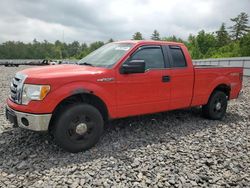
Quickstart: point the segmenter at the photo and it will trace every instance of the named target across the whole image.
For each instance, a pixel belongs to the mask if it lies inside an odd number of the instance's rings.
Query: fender
[[[83,93],[90,93],[98,97],[105,103],[107,108],[110,115],[114,114],[115,106],[115,95],[114,82],[100,84],[100,82],[98,85],[92,82],[88,82],[79,81],[75,82],[70,82],[57,88],[51,90],[47,96],[41,101],[32,101],[27,105],[19,105],[15,103],[8,99],[7,101],[8,105],[12,107],[15,110],[30,113],[39,114],[43,114],[52,113],[58,104],[66,98],[67,98],[73,95]],[[107,89],[104,88],[107,87]]]
[[[52,112],[59,103],[64,100],[64,99],[76,94],[87,93],[93,94],[94,95],[98,97],[106,104],[107,108],[111,108],[115,106],[115,102],[114,98],[115,96],[115,92],[110,92],[113,91],[109,89],[108,91],[103,87],[101,87],[101,86],[91,82],[72,82],[74,83],[69,83],[58,88],[51,92],[46,98],[49,98],[50,101],[53,101],[46,107]],[[113,85],[112,83],[110,86]]]
[[[208,102],[209,98],[216,87],[220,85],[226,85],[230,87],[231,89],[230,85],[230,81],[229,78],[224,75],[223,75],[221,76],[220,76],[214,80],[213,81],[209,86],[208,95],[206,100],[206,104]]]

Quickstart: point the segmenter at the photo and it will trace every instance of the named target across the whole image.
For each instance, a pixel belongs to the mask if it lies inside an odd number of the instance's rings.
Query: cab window
[[[155,46],[151,47],[143,47],[135,52],[130,59],[131,60],[145,60],[146,70],[149,69],[164,68],[164,59],[161,47],[159,46]]]
[[[178,46],[169,46],[170,52],[170,54],[172,58],[172,67],[186,67],[187,65],[184,55],[180,47]]]

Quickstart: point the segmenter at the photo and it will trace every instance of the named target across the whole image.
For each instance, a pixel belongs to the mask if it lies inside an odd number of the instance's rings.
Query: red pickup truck
[[[7,100],[6,111],[6,118],[16,126],[36,131],[48,131],[53,134],[56,143],[66,150],[72,152],[78,152],[90,148],[96,144],[102,134],[104,122],[110,119],[160,112],[196,106],[202,106],[203,115],[210,119],[219,120],[225,115],[228,100],[237,98],[242,88],[242,78],[243,68],[233,67],[193,66],[191,58],[186,47],[180,43],[157,41],[121,41],[107,44],[93,52],[74,65],[57,65],[26,69],[18,72],[12,80],[10,96]]]

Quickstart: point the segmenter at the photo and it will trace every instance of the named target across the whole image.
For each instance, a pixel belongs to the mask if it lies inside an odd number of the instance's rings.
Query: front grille
[[[21,97],[23,84],[27,76],[23,74],[19,73],[18,72],[12,80],[10,88],[10,99],[14,102],[20,104],[21,102]]]

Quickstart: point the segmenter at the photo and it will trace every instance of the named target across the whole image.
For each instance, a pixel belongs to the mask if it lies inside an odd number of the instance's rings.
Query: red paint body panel
[[[116,81],[117,79],[117,117],[120,117],[136,115],[163,111],[169,108],[170,94],[170,85],[162,82],[163,70],[150,70],[142,74],[117,74]]]
[[[190,107],[192,100],[193,95],[194,75],[194,71],[192,61],[187,49],[184,45],[181,45],[182,50],[187,62],[187,67],[179,68],[172,68],[170,69],[171,83],[171,105],[170,109],[174,109]]]
[[[242,88],[242,81],[240,78],[240,74],[244,73],[242,68],[236,68],[232,67],[224,68],[220,67],[216,68],[202,68],[198,67],[200,68],[194,68],[195,72],[194,94],[193,97],[192,106],[206,104],[212,91],[219,85],[223,84],[228,85],[231,89],[230,95],[230,99],[236,99],[239,93]]]
[[[47,96],[41,101],[32,101],[27,105],[20,105],[15,103],[8,99],[7,104],[13,109],[18,111],[39,114],[52,113],[58,104],[67,97],[74,95],[77,91],[82,90],[89,92],[98,97],[106,104],[110,118],[117,118],[158,112],[206,104],[214,88],[221,84],[229,85],[231,89],[230,99],[236,99],[242,87],[242,81],[239,76],[243,72],[242,68],[209,68],[193,67],[192,61],[186,47],[180,43],[176,43],[156,41],[122,41],[128,43],[134,43],[133,47],[111,68],[105,68],[77,65],[60,65],[41,67],[28,69],[21,71],[28,76],[25,83],[34,84],[50,84],[51,90]],[[186,59],[187,67],[179,68],[152,69],[140,74],[121,74],[119,70],[123,62],[139,47],[144,45],[175,45],[180,46]],[[162,76],[167,75],[171,77],[170,82],[162,82]],[[97,81],[103,78],[113,78],[113,80],[108,82]]]

